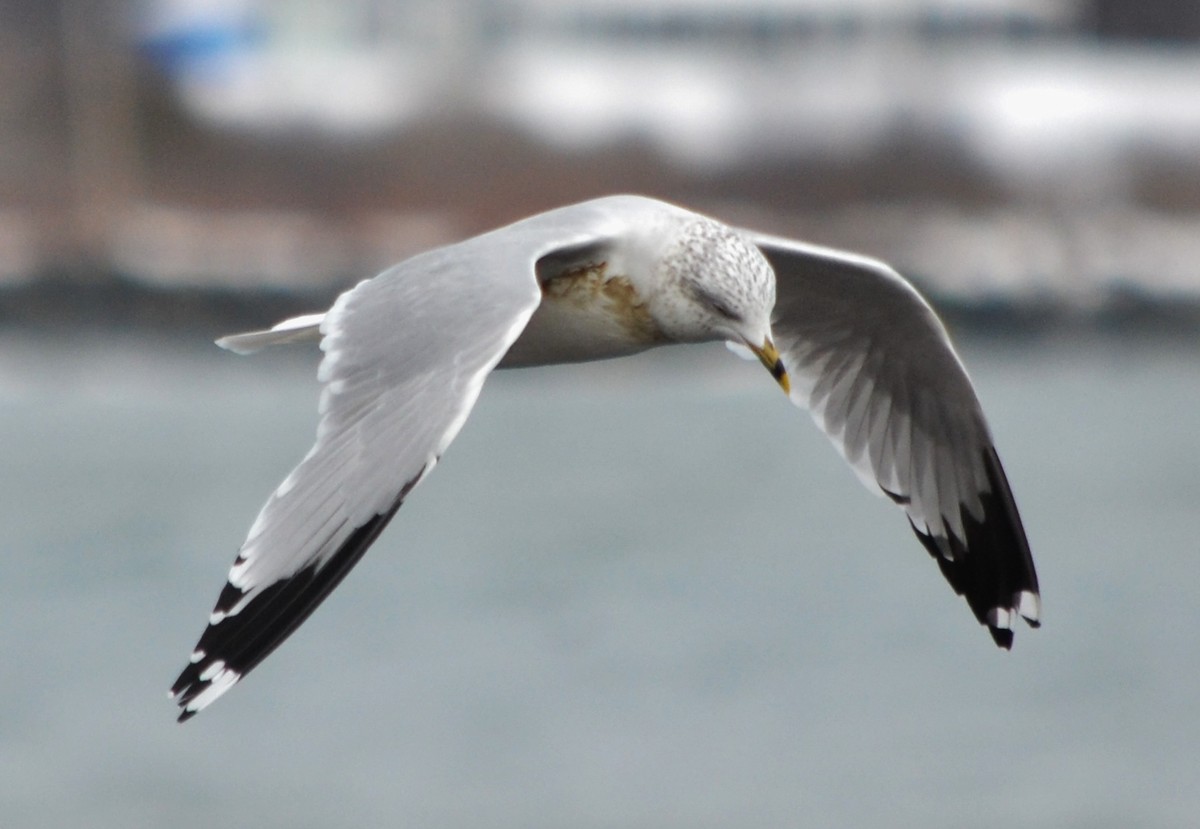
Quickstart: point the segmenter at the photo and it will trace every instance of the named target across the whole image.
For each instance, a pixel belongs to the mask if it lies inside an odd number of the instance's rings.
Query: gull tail
[[[242,355],[253,353],[267,346],[319,341],[321,337],[320,326],[325,314],[321,313],[301,316],[287,319],[267,330],[228,335],[215,341],[220,347]]]

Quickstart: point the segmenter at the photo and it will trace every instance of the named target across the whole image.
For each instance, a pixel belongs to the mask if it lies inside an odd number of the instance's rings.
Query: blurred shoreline
[[[339,292],[405,258],[551,207],[613,192],[637,192],[672,200],[738,225],[879,257],[911,279],[940,311],[967,328],[1037,332],[1060,328],[1200,334],[1200,209],[1108,200],[1063,205],[1005,200],[952,156],[921,156],[912,137],[897,136],[869,157],[840,164],[827,158],[759,159],[705,171],[689,169],[644,142],[627,141],[585,151],[558,148],[496,121],[465,115],[434,121],[382,142],[327,145],[321,136],[307,135],[280,145],[266,137],[203,129],[175,112],[167,99],[150,97],[165,109],[148,120],[172,138],[142,166],[136,194],[113,204],[98,203],[84,220],[54,199],[54,210],[27,198],[24,207],[0,208],[0,327],[199,328],[221,332],[327,306]],[[77,238],[82,226],[92,238]]]
[[[713,16],[699,8],[665,15],[605,4],[564,13],[518,2],[481,20],[412,9],[382,16],[344,8],[333,36],[299,7],[280,2],[244,36],[212,53],[125,35],[113,7],[54,3],[41,22],[0,28],[0,155],[0,326],[256,326],[276,315],[326,306],[338,292],[409,256],[566,203],[615,192],[641,193],[680,203],[731,223],[882,258],[918,285],[940,310],[975,328],[1038,330],[1059,327],[1200,332],[1200,114],[1200,53],[1181,42],[1152,45],[1096,39],[1104,15],[1071,3],[1045,8],[1003,3],[957,19],[934,2],[874,20],[862,9],[827,18],[818,6],[755,7]]]
[[[206,342],[231,332],[266,327],[288,317],[327,309],[340,292],[349,288],[358,280],[295,288],[273,286],[183,285],[157,284],[115,273],[90,273],[85,279],[64,272],[0,286],[0,331],[12,334],[60,336],[118,334],[168,338],[193,337]],[[1115,286],[1101,299],[1094,297],[1082,305],[1047,297],[993,294],[964,297],[938,291],[916,277],[911,278],[956,335],[1024,341],[1098,336],[1193,342],[1200,340],[1200,300],[1190,297],[1156,295],[1132,286]]]

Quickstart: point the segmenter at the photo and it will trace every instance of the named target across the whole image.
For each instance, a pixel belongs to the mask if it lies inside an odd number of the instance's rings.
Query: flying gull
[[[1037,627],[1040,609],[1037,577],[1025,532],[976,395],[939,319],[911,285],[881,261],[736,228],[686,209],[641,196],[609,196],[549,211],[473,238],[412,257],[342,294],[327,313],[289,319],[270,329],[222,338],[217,344],[240,354],[283,343],[318,341],[324,354],[317,373],[322,386],[316,444],[269,498],[248,533],[191,658],[170,692],[186,720],[221,696],[287,638],[350,571],[457,435],[492,369],[613,358],[668,344],[723,340],[757,357],[795,404],[806,408],[866,485],[903,509],[919,540],[998,645],[1009,649],[1017,616]]]

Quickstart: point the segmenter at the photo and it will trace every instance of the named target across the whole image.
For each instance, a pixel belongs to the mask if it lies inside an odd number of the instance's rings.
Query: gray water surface
[[[1045,627],[1019,631],[1011,654],[996,649],[908,531],[902,514],[865,491],[803,414],[792,409],[761,370],[715,349],[682,349],[609,364],[506,373],[493,377],[459,439],[353,574],[299,632],[226,697],[183,727],[165,693],[197,638],[241,539],[266,495],[310,446],[315,424],[315,350],[245,358],[133,338],[68,341],[7,336],[0,343],[0,519],[6,544],[0,560],[0,821],[6,827],[500,827],[1121,827],[1186,827],[1200,819],[1200,613],[1196,499],[1200,486],[1200,354],[1179,345],[966,343],[965,355],[986,406],[1035,551],[1045,595]]]

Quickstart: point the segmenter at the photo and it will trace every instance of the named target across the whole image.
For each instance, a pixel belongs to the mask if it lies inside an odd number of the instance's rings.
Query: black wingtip
[[[203,668],[208,664],[208,659],[200,662],[193,662],[183,669],[169,691],[169,698],[182,709],[177,722],[182,723],[194,716],[198,711],[187,707],[210,683],[202,679],[200,675]]]
[[[1040,598],[1038,580],[1027,538],[1006,477],[994,448],[989,446],[984,451],[982,460],[988,476],[989,491],[981,494],[982,518],[975,518],[965,508],[960,515],[965,539],[959,539],[951,532],[945,537],[934,537],[914,526],[914,532],[927,550],[937,561],[943,574],[954,590],[965,598],[979,622],[987,627],[997,646],[1011,650],[1014,634],[1011,627],[995,625],[997,611],[1011,620],[1021,615],[1032,628],[1039,627]]]
[[[184,723],[243,677],[279,646],[322,602],[361,558],[398,510],[407,494],[423,474],[423,469],[403,489],[391,507],[375,516],[353,531],[330,558],[320,567],[315,563],[262,589],[234,614],[225,615],[207,626],[196,647],[192,663],[184,668],[172,687],[170,696],[182,710],[177,722]],[[218,599],[216,609],[223,614],[237,606],[246,592],[227,582]],[[191,705],[217,681],[223,681],[227,687],[205,699],[196,708]]]
[[[1006,650],[1011,650],[1014,638],[1014,634],[1012,630],[1007,628],[999,628],[992,626],[987,627],[995,643],[1000,647]]]

